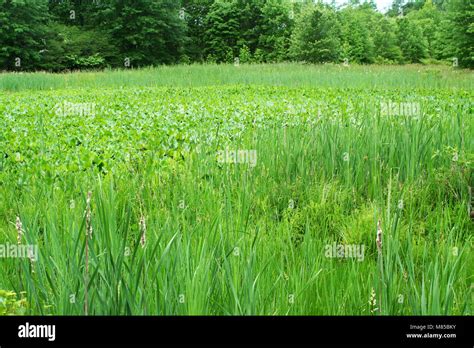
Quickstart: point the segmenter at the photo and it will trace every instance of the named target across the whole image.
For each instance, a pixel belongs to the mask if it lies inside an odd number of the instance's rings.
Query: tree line
[[[390,64],[449,62],[471,68],[474,64],[474,0],[394,0],[391,8],[384,14],[377,11],[373,0],[349,0],[347,5],[339,6],[333,1],[328,3],[314,0],[0,0],[0,70],[35,70],[58,71],[81,69],[130,68],[164,64],[203,62],[222,63],[250,63],[300,61],[311,63],[342,62]]]

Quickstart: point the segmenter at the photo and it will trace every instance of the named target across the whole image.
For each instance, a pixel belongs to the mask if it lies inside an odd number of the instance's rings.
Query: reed
[[[89,241],[92,237],[92,231],[93,233],[91,218],[91,202],[92,192],[88,190],[87,194],[86,203],[85,218],[86,222],[85,227],[86,225],[85,248],[85,265],[84,288],[84,292],[85,296],[84,303],[84,314],[87,315],[89,314],[89,298],[88,294],[89,286]]]
[[[32,271],[27,260],[0,259],[0,288],[20,294],[24,290],[25,314],[44,315],[472,315],[471,296],[473,223],[467,211],[471,198],[474,128],[468,117],[472,108],[471,72],[446,70],[434,75],[432,67],[367,67],[307,66],[290,64],[257,66],[194,66],[66,75],[45,75],[1,75],[0,112],[0,244],[36,244],[40,255]],[[363,259],[325,256],[325,248],[334,244],[364,246]],[[419,103],[420,115],[386,115],[380,108],[381,102]],[[57,113],[55,105],[66,102],[70,105],[96,104],[95,114]],[[218,161],[218,151],[229,149],[227,161]],[[248,154],[255,150],[254,166]]]

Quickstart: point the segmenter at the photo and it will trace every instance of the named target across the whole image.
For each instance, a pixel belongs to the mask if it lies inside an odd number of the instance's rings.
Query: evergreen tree
[[[49,22],[49,17],[47,5],[46,1],[26,0],[0,0],[0,65],[2,69],[13,70],[29,70],[37,68],[45,61],[44,54],[47,49],[47,44],[46,39],[50,36],[51,30],[48,26]]]
[[[398,18],[398,37],[399,45],[401,49],[403,56],[405,62],[410,63],[419,63],[423,59],[427,57],[427,44],[426,40],[423,35],[420,25],[414,20],[410,20],[408,17]]]
[[[115,0],[100,13],[102,28],[109,33],[120,54],[114,58],[113,65],[118,66],[127,66],[127,62],[134,67],[158,64],[168,64],[178,62],[183,52],[185,24],[180,18],[181,3],[170,0]]]
[[[334,62],[340,59],[341,52],[340,27],[335,13],[331,8],[320,5],[308,5],[303,10],[296,20],[295,28],[292,35],[290,51],[291,55],[294,59],[313,63]]]
[[[440,26],[441,16],[441,12],[437,10],[435,6],[431,0],[426,0],[425,4],[421,9],[417,11],[413,11],[408,15],[411,20],[415,20],[419,25],[421,29],[427,44],[427,53],[429,57],[434,58],[438,58],[436,52],[438,51],[437,47],[438,41],[438,33]]]
[[[474,66],[474,0],[452,0],[448,5],[449,17],[452,23],[452,35],[453,39],[454,53],[459,60],[459,66],[473,68]]]
[[[218,62],[226,62],[231,63],[238,54],[237,45],[239,38],[238,36],[240,24],[235,12],[236,4],[234,1],[230,2],[220,0],[216,0],[212,5],[206,17],[205,22],[206,29],[205,34],[205,54],[208,59]]]
[[[292,7],[288,2],[279,0],[267,0],[262,9],[262,17],[259,29],[259,38],[258,47],[262,52],[265,61],[272,62],[278,62],[287,59],[291,33],[293,25],[294,11]]]
[[[375,12],[370,7],[360,7],[356,8],[351,6],[344,9],[340,12],[340,19],[342,30],[343,56],[351,61],[354,61],[360,63],[371,63],[375,60],[374,42],[370,32],[370,27],[373,27],[374,18]]]
[[[392,17],[396,17],[402,14],[403,14],[403,8],[404,0],[393,0],[391,8],[387,11],[387,16]]]
[[[376,61],[380,63],[401,63],[403,60],[402,52],[398,44],[398,39],[397,35],[398,29],[397,24],[395,19],[380,15],[379,19],[373,29],[374,42],[376,58]]]
[[[213,0],[184,0],[182,4],[182,8],[180,11],[180,19],[185,21],[186,25],[186,32],[184,46],[185,54],[193,61],[203,62],[205,59],[204,49],[206,44],[205,35],[207,29],[206,22],[206,17],[213,3]]]

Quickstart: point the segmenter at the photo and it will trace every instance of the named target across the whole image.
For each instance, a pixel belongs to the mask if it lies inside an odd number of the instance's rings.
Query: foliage
[[[340,27],[335,14],[329,8],[321,6],[316,7],[308,4],[303,10],[296,20],[295,28],[292,37],[292,41],[290,49],[291,56],[295,59],[313,63],[320,63],[338,61],[341,55],[340,46]]]
[[[104,58],[100,57],[98,54],[94,54],[96,55],[85,57],[79,57],[75,55],[67,56],[66,59],[68,62],[68,66],[72,69],[91,69],[103,67],[104,63]]]
[[[449,3],[450,14],[451,18],[453,34],[453,44],[455,48],[455,56],[459,58],[460,65],[464,67],[474,68],[474,0],[451,0]]]
[[[359,8],[347,7],[339,13],[342,30],[342,44],[345,49],[342,55],[352,61],[359,63],[373,63],[375,54],[374,38],[369,33],[375,25],[376,19],[376,13],[372,10],[364,8]]]
[[[25,298],[17,300],[17,295],[15,292],[11,291],[0,290],[0,316],[11,315],[22,315],[26,314],[27,307],[27,303]]]
[[[461,67],[472,68],[474,57],[473,24],[474,0],[420,0],[412,1],[394,0],[391,8],[384,14],[378,12],[373,1],[350,1],[346,7],[307,0],[158,0],[64,0],[58,1],[36,0],[0,0],[0,69],[13,71],[87,69],[91,64],[77,65],[79,61],[89,61],[95,57],[102,57],[103,61],[92,64],[96,68],[130,68],[166,64],[203,62],[232,63],[242,50],[247,51],[256,62],[282,62],[294,60],[316,63],[328,62],[339,63],[343,60],[362,64],[381,63],[417,63],[429,60],[451,63],[456,56]],[[78,57],[71,61],[70,56]]]
[[[44,1],[26,0],[0,0],[0,65],[2,69],[15,70],[30,70],[34,69],[40,65],[42,61],[42,52],[46,48],[44,39],[49,31],[47,26],[49,18],[46,4]]]
[[[86,300],[91,315],[472,315],[471,292],[473,261],[471,249],[474,227],[467,210],[474,157],[474,127],[467,116],[472,108],[472,74],[447,67],[311,66],[294,64],[263,65],[244,64],[239,67],[194,65],[127,71],[87,72],[64,74],[0,74],[0,244],[17,245],[16,217],[22,220],[23,241],[38,246],[39,258],[2,258],[0,265],[0,287],[24,295],[29,306],[9,305],[8,313],[83,315]],[[326,247],[333,244],[348,243],[365,246],[363,259],[327,257]],[[383,230],[383,283],[378,282],[379,267],[375,242],[378,219]],[[218,151],[256,150],[254,164],[244,156],[219,160]],[[92,191],[90,221],[93,231],[86,258],[87,194]],[[372,292],[382,297],[382,312],[374,312],[368,302]],[[419,106],[412,108],[384,108],[380,105],[387,102]],[[146,225],[146,245],[139,243]],[[85,297],[85,278],[89,287]]]
[[[427,57],[427,43],[424,37],[421,29],[417,22],[411,21],[405,17],[398,20],[398,25],[399,37],[398,35],[400,49],[406,62],[412,62],[419,63],[422,59]]]

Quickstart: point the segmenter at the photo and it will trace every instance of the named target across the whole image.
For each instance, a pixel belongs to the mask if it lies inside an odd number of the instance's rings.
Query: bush
[[[79,57],[76,55],[70,55],[66,57],[68,68],[73,69],[85,70],[90,69],[94,69],[103,68],[105,64],[105,59],[98,54],[86,57]]]
[[[249,49],[245,44],[240,50],[239,53],[239,59],[240,63],[250,63],[252,59],[251,53]]]
[[[264,57],[264,53],[262,49],[258,48],[257,48],[254,54],[254,62],[257,63],[263,63],[265,59]]]
[[[12,291],[0,290],[0,315],[21,315],[25,314],[27,306],[26,299],[17,300],[17,294]]]

